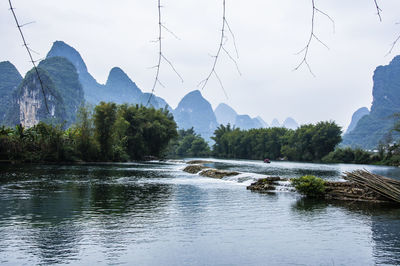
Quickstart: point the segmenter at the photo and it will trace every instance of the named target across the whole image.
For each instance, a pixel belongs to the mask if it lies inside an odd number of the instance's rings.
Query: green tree
[[[74,137],[76,141],[76,149],[79,156],[82,160],[86,161],[95,160],[98,156],[98,152],[99,148],[98,143],[94,139],[94,127],[91,110],[90,106],[81,106],[78,111],[77,116],[77,121],[73,128],[71,133]]]
[[[112,130],[114,126],[116,119],[116,115],[117,107],[115,103],[110,103],[100,102],[100,104],[95,107],[94,112],[95,138],[99,144],[100,148],[100,159],[105,160],[109,160],[113,159],[112,148],[113,141],[112,136]]]
[[[168,156],[173,157],[208,157],[210,154],[210,150],[209,146],[205,140],[198,134],[194,131],[193,127],[187,130],[181,129],[178,132],[178,137],[171,142],[169,147]]]

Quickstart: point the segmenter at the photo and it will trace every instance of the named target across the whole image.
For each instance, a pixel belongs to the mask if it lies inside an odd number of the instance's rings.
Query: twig
[[[386,55],[386,56],[392,53],[393,50],[397,43],[399,42],[400,38],[400,33],[398,36],[392,44],[390,49]]]
[[[25,47],[30,59],[31,64],[32,63],[41,86],[41,91],[42,91],[45,104],[47,112],[48,113],[50,114],[47,101],[43,83],[41,78],[37,67],[35,62],[36,62],[33,58],[31,51],[35,53],[37,53],[28,47],[28,44],[27,44],[23,33],[21,28],[29,24],[34,23],[32,22],[26,23],[22,25],[20,24],[19,23],[16,14],[12,5],[11,0],[8,0],[10,8],[10,9],[12,13],[18,29],[20,33],[23,42],[23,46]]]
[[[155,42],[158,42],[159,46],[158,45],[159,50],[158,57],[158,64],[151,68],[156,68],[156,74],[152,88],[150,96],[146,104],[146,106],[148,106],[154,94],[156,86],[158,84],[163,87],[165,87],[161,82],[159,79],[160,69],[162,60],[163,60],[168,63],[168,64],[176,74],[183,83],[184,81],[182,77],[175,68],[170,60],[168,60],[162,51],[162,31],[163,29],[172,35],[177,39],[180,40],[179,37],[170,30],[162,23],[161,16],[161,0],[158,0],[158,29],[159,33],[158,38]]]
[[[380,21],[382,22],[382,19],[381,14],[382,10],[379,6],[377,2],[377,0],[374,0],[374,1],[376,8],[377,12],[377,16],[378,16]]]
[[[294,70],[298,70],[302,65],[306,65],[307,68],[311,74],[311,75],[315,77],[315,75],[312,70],[308,62],[308,57],[309,49],[313,39],[320,43],[321,44],[328,49],[330,48],[322,41],[319,38],[315,33],[314,31],[315,25],[315,17],[316,13],[319,13],[323,15],[327,18],[332,22],[334,31],[335,31],[335,25],[334,21],[329,15],[318,8],[317,8],[315,4],[315,0],[311,0],[312,4],[312,9],[311,26],[311,30],[306,46],[298,52],[296,54],[298,55],[304,53],[304,55],[301,61],[294,69]]]
[[[400,38],[400,33],[391,45],[391,47],[385,56],[386,56],[392,53],[393,50],[397,43],[399,42]],[[382,22],[382,19],[381,14],[382,10],[379,5],[377,1],[378,0],[374,0],[374,2],[377,12],[377,16],[378,16],[380,21]],[[398,24],[397,22],[396,24]]]
[[[226,0],[223,0],[223,5],[222,24],[220,40],[217,52],[215,56],[212,57],[214,57],[214,61],[212,65],[212,67],[209,73],[206,78],[199,82],[198,87],[201,86],[202,91],[203,90],[207,84],[212,75],[213,74],[214,74],[223,90],[226,97],[228,98],[225,90],[221,80],[218,75],[216,71],[216,66],[220,56],[221,51],[223,50],[227,55],[230,60],[234,63],[239,74],[240,76],[241,74],[237,61],[230,55],[230,54],[226,49],[224,46],[224,40],[226,39],[225,32],[226,31],[225,26],[229,29],[228,30],[232,36],[237,58],[239,57],[236,44],[235,36],[232,31],[230,27],[226,18]]]

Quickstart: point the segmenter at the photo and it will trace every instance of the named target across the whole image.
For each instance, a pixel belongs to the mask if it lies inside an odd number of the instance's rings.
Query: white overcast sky
[[[235,66],[223,53],[216,68],[228,95],[227,99],[214,77],[201,93],[215,108],[221,101],[230,104],[239,114],[259,115],[269,124],[273,118],[278,118],[281,123],[289,115],[302,124],[324,120],[334,120],[343,127],[347,127],[353,112],[361,106],[370,107],[372,99],[372,74],[377,65],[387,65],[395,55],[400,54],[400,43],[393,51],[391,55],[385,56],[400,31],[400,0],[380,0],[383,21],[379,22],[373,0],[340,1],[336,0],[316,0],[317,7],[331,16],[335,22],[335,32],[330,21],[321,14],[317,14],[315,32],[320,39],[329,46],[329,50],[314,40],[311,45],[308,60],[316,77],[312,76],[305,67],[292,71],[303,57],[295,54],[304,47],[310,34],[311,20],[311,0],[258,0],[236,1],[226,0],[226,17],[235,35],[239,54],[238,62],[242,75],[238,75]],[[101,83],[105,83],[110,69],[115,66],[120,66],[143,91],[150,92],[156,70],[149,67],[156,65],[158,52],[157,44],[153,43],[158,34],[157,0],[151,0],[39,0],[13,0],[20,23],[36,22],[22,28],[31,48],[41,54],[34,56],[38,59],[44,57],[55,40],[62,40],[78,50],[86,63],[91,74]],[[166,63],[162,64],[160,78],[165,88],[158,86],[155,94],[164,98],[174,108],[185,94],[197,88],[198,83],[208,75],[219,43],[221,23],[222,0],[162,0],[162,22],[178,36],[179,40],[166,32],[163,33],[163,53],[174,65],[184,79],[183,84]],[[31,68],[6,0],[0,2],[0,61],[11,61],[23,76]],[[234,55],[233,39],[228,35],[225,48]]]

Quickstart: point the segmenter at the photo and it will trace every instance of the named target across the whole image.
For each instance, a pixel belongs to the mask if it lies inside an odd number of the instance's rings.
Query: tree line
[[[76,124],[65,130],[61,125],[54,125],[41,122],[33,127],[26,129],[19,124],[14,128],[0,127],[0,160],[5,160],[31,162],[92,161],[117,161],[142,160],[149,156],[161,157],[166,150],[171,139],[177,137],[177,126],[171,113],[165,109],[147,108],[143,106],[100,102],[93,110],[87,107],[81,107],[78,112]]]
[[[311,124],[303,125],[294,130],[283,128],[267,128],[244,130],[232,127],[228,124],[228,126],[220,125],[215,132],[212,138],[215,142],[213,146],[213,155],[217,157],[228,158],[251,159],[262,159],[267,158],[275,160],[280,159],[299,161],[319,161],[325,156],[334,150],[337,145],[341,142],[341,128],[334,122],[320,122],[316,124]]]
[[[18,124],[15,128],[0,126],[0,160],[30,162],[107,161],[119,161],[142,160],[152,158],[162,158],[207,157],[260,160],[265,159],[333,163],[381,164],[392,165],[400,165],[400,144],[393,143],[381,144],[378,148],[378,152],[366,151],[358,148],[338,147],[341,140],[341,128],[334,122],[320,122],[316,124],[303,125],[295,130],[284,128],[265,128],[245,130],[227,125],[220,125],[214,132],[212,150],[205,139],[195,132],[193,128],[177,130],[177,126],[171,113],[166,109],[147,108],[143,106],[102,102],[93,108],[83,106],[78,110],[76,123],[67,129],[63,129],[62,125],[48,124],[41,122],[33,127],[27,129]]]

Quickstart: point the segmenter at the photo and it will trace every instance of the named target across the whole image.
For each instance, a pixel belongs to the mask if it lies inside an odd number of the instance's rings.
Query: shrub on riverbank
[[[312,175],[307,175],[299,178],[295,178],[291,180],[291,182],[299,193],[304,195],[308,197],[321,197],[324,195],[325,191],[325,182],[323,179],[316,177]]]
[[[322,158],[322,162],[327,163],[341,163],[364,164],[368,164],[375,163],[379,160],[378,156],[373,156],[375,155],[371,152],[366,151],[359,148],[353,149],[349,147],[345,147],[347,148],[338,148]]]

